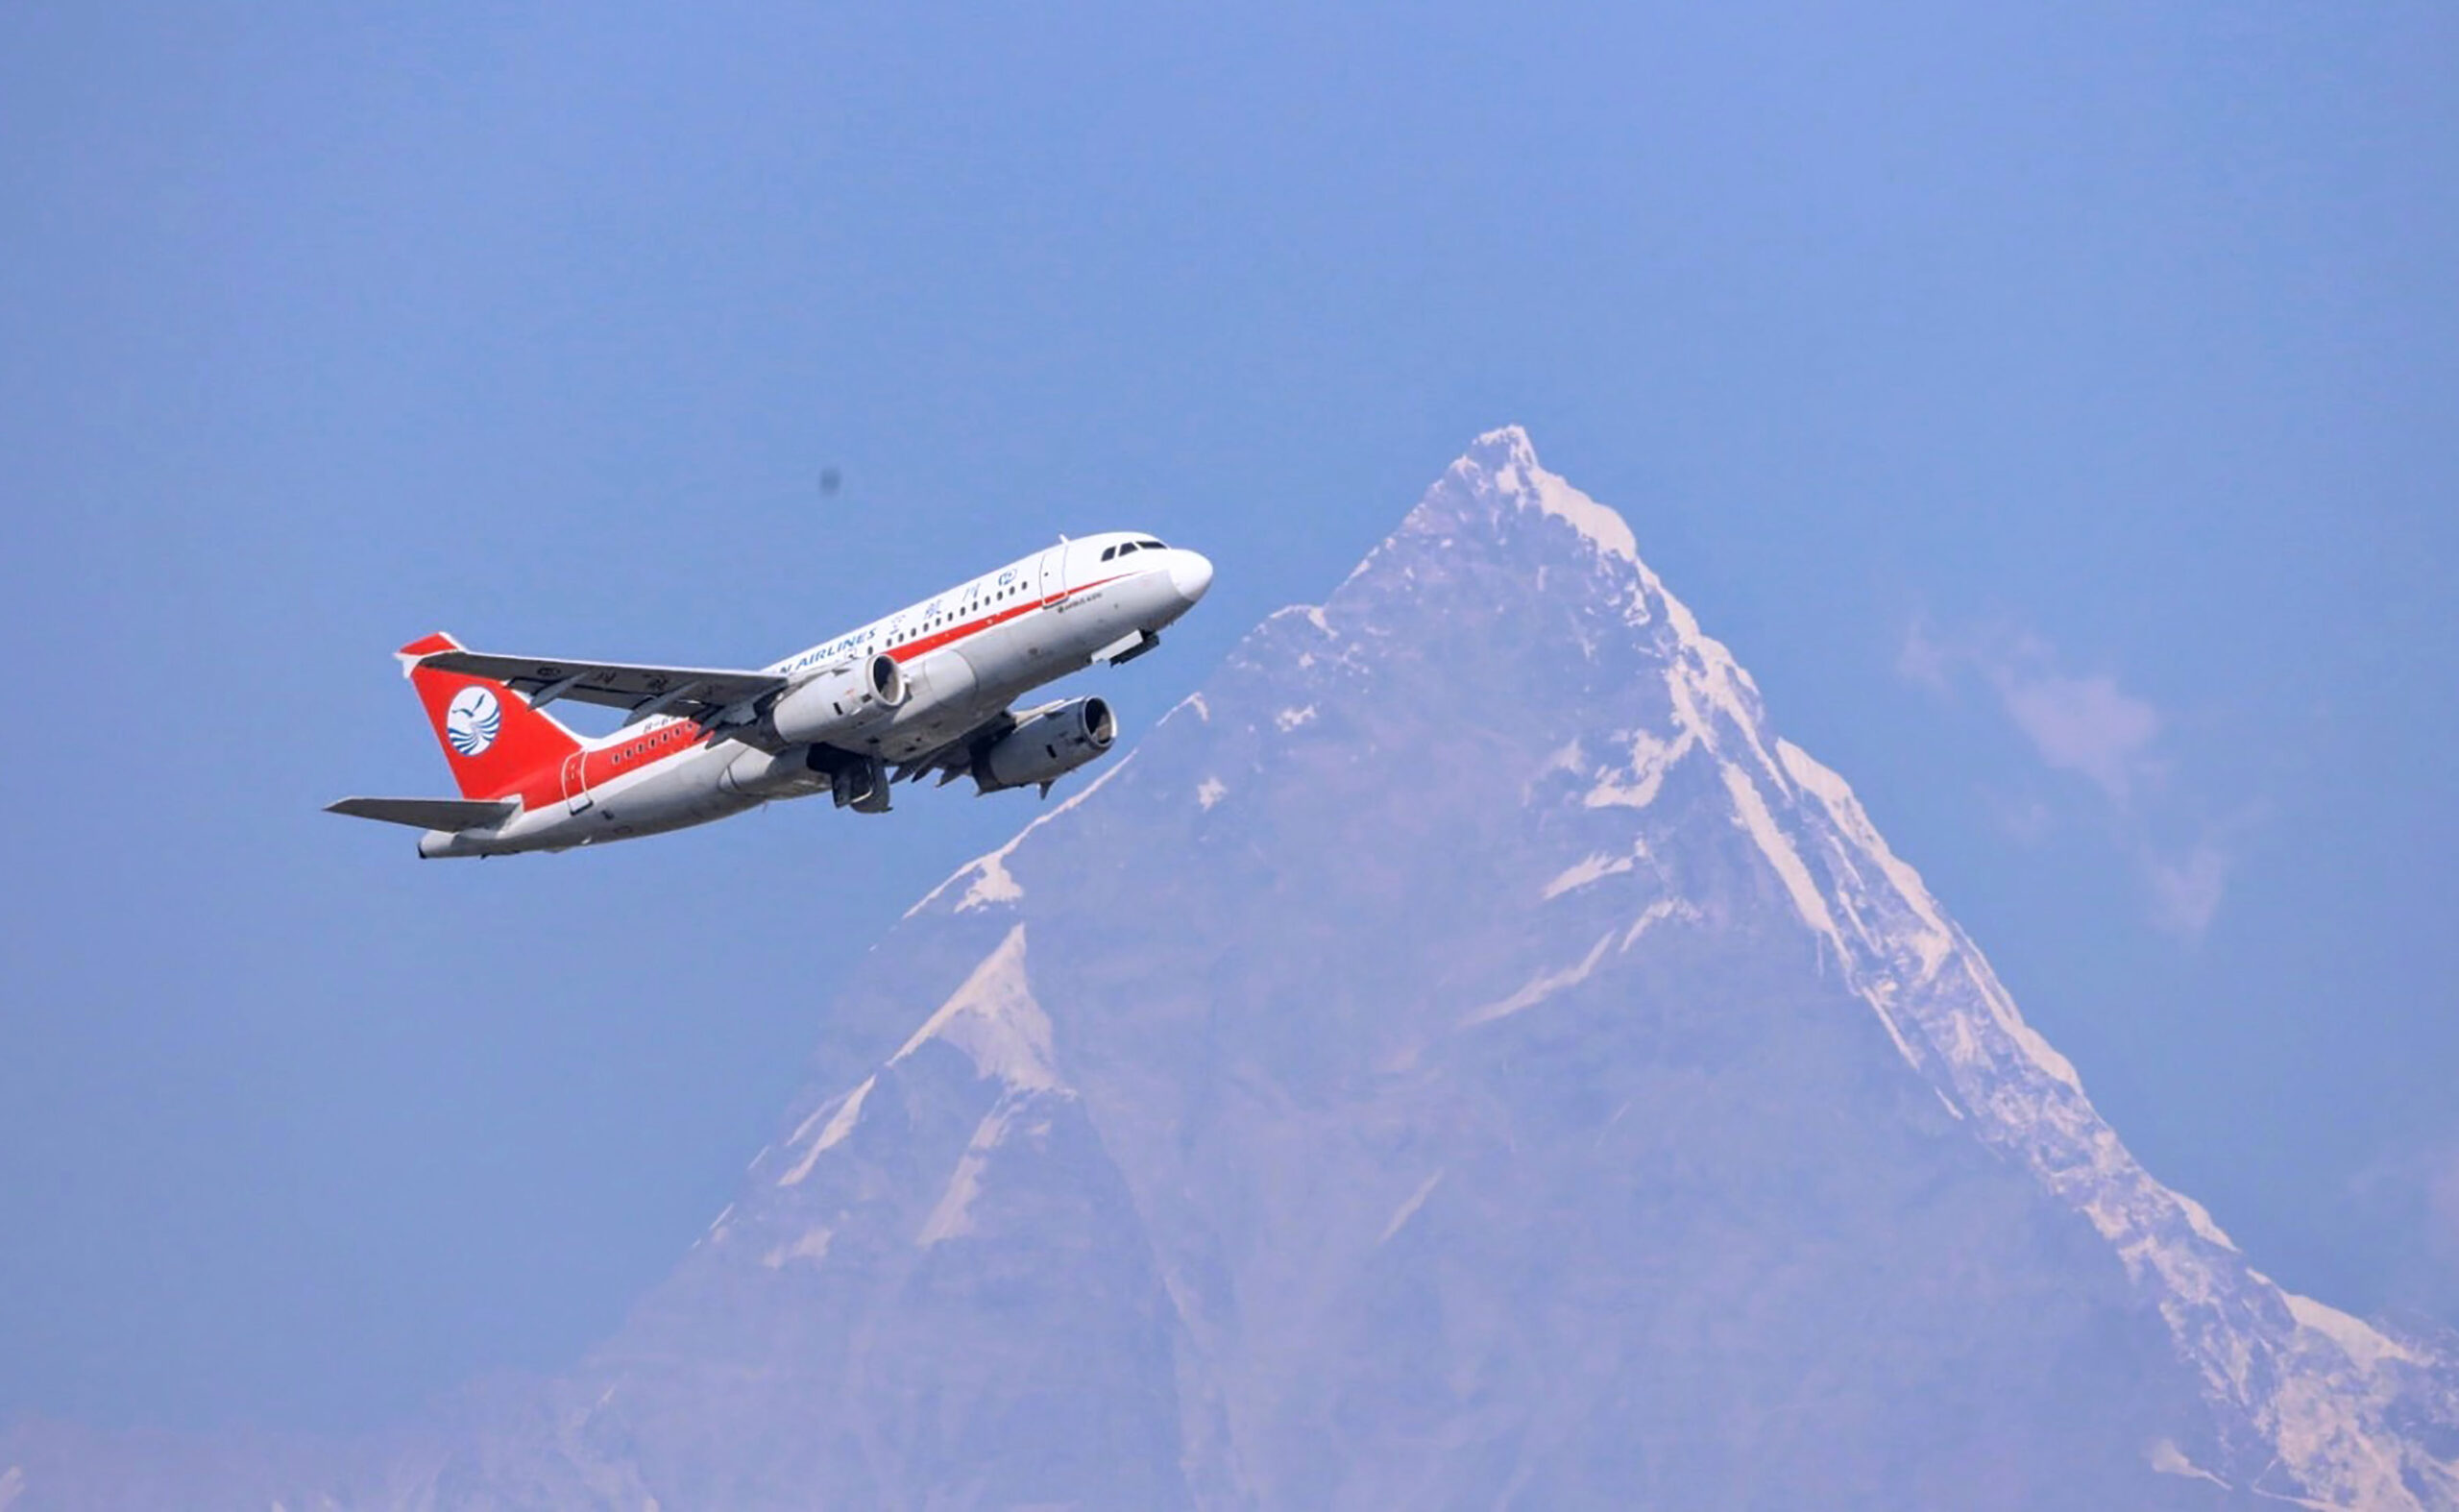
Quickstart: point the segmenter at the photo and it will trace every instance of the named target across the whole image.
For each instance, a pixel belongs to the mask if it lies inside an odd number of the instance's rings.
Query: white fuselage
[[[1186,612],[1210,584],[1211,566],[1197,552],[1158,546],[1150,536],[1126,531],[1066,541],[770,665],[766,671],[795,680],[884,654],[896,660],[910,691],[903,703],[850,742],[850,755],[894,765],[926,756],[985,724],[1033,689],[1134,647]],[[521,811],[493,828],[425,834],[419,848],[425,856],[468,856],[561,849],[664,832],[728,817],[773,799],[828,791],[828,780],[804,764],[810,747],[767,748],[738,740],[715,740],[690,719],[655,718],[584,744],[582,749],[521,784]]]

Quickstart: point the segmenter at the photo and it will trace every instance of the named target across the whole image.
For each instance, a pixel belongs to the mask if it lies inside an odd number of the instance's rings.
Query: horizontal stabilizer
[[[354,797],[341,799],[326,807],[328,812],[406,825],[423,830],[461,831],[497,824],[520,811],[517,800],[468,800],[434,798]]]

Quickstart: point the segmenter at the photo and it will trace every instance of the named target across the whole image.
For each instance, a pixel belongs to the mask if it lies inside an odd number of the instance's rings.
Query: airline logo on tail
[[[480,756],[494,744],[501,724],[501,709],[496,695],[487,687],[474,686],[465,689],[452,699],[448,709],[447,734],[454,749],[463,757]]]

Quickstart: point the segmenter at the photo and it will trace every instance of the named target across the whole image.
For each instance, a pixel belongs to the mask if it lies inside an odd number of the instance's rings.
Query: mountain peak
[[[1562,521],[1603,554],[1642,567],[1633,531],[1619,514],[1572,486],[1565,478],[1545,469],[1525,429],[1515,423],[1482,433],[1451,467],[1447,476],[1455,476],[1477,495],[1490,497],[1500,506],[1535,510]]]

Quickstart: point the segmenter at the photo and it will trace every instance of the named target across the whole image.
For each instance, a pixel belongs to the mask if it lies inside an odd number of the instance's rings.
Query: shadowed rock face
[[[566,1379],[361,1456],[355,1479],[297,1460],[229,1483],[341,1491],[347,1504],[721,1507],[1989,1507],[2459,1506],[2459,1375],[2445,1353],[2279,1293],[2200,1211],[2144,1175],[1838,778],[1775,736],[1749,679],[1640,562],[1623,523],[1541,469],[1522,433],[1485,436],[1322,608],[1274,616],[1122,763],[916,906],[839,1003],[807,1096],[721,1219],[619,1334]],[[22,1432],[23,1505],[113,1504],[84,1457]]]

